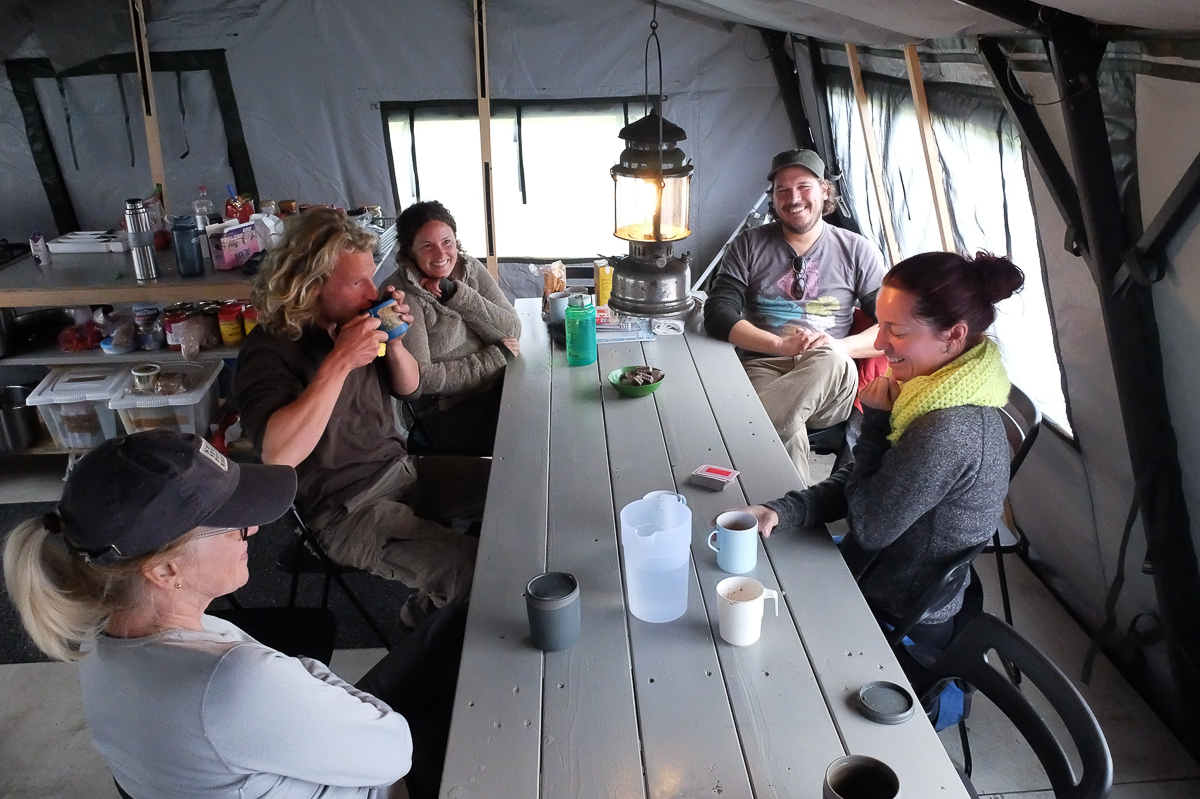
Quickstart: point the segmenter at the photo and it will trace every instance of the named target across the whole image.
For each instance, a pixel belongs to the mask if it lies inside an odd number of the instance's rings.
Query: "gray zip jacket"
[[[899,618],[947,565],[960,555],[993,535],[1008,488],[1010,453],[998,410],[969,405],[933,411],[914,420],[894,447],[886,439],[891,430],[889,412],[866,408],[861,436],[854,450],[855,462],[844,487],[850,531],[841,548],[852,570],[858,576],[870,560],[877,560],[861,587],[868,601]],[[799,527],[825,520],[812,518],[812,500],[795,490],[782,498],[765,503],[780,515],[780,527]],[[950,619],[962,607],[962,591],[924,622],[935,623]]]

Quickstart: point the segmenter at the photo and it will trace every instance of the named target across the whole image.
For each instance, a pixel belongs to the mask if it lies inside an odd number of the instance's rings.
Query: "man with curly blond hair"
[[[419,392],[420,370],[401,337],[389,339],[366,310],[391,297],[404,321],[412,321],[402,292],[389,285],[381,295],[373,282],[375,238],[337,209],[311,209],[288,221],[282,245],[271,254],[255,284],[252,301],[259,310],[259,324],[241,347],[233,391],[246,431],[265,463],[294,465],[298,475],[297,508],[335,561],[402,582],[418,590],[400,612],[403,623],[414,628],[432,608],[469,599],[477,540],[440,524],[450,519],[479,518],[486,493],[489,462],[478,458],[410,457],[396,428],[392,398],[404,399]]]
[[[878,356],[873,343],[877,326],[851,336],[850,331],[856,302],[874,320],[874,304],[885,269],[880,251],[861,235],[829,225],[822,218],[838,207],[836,189],[825,177],[825,164],[812,150],[788,150],[775,156],[768,174],[773,222],[741,232],[727,250],[704,308],[705,329],[710,335],[738,346],[746,372],[802,480],[809,485],[808,430],[826,428],[849,418],[859,381],[853,359]]]

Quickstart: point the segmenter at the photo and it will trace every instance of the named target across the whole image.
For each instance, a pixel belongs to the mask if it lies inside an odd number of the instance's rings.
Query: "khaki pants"
[[[436,606],[469,601],[478,540],[431,521],[482,517],[490,467],[489,460],[464,457],[433,456],[398,462],[373,488],[353,498],[341,508],[315,518],[310,525],[333,561],[398,581],[427,594]],[[415,463],[415,482],[411,472]]]
[[[743,361],[745,371],[804,484],[810,485],[808,460],[809,454],[808,431],[824,429],[847,419],[853,407],[858,381],[857,370],[853,360],[827,347],[819,347],[794,357],[759,358]]]

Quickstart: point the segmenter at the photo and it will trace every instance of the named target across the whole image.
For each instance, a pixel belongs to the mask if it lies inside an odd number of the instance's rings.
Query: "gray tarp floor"
[[[82,716],[78,686],[72,665],[52,664],[0,665],[0,797],[116,797],[106,765],[92,747]],[[1091,686],[1079,686],[1103,727],[1112,751],[1115,770],[1114,799],[1189,799],[1200,796],[1200,768],[1103,656],[1097,662]],[[1053,799],[1047,781],[1031,751],[1000,713],[983,698],[977,696],[968,725],[975,766],[974,782],[981,795],[1007,799]],[[1077,676],[1089,639],[1018,557],[1009,556],[1007,562],[1016,628],[1051,657],[1068,675]],[[332,669],[352,683],[382,655],[382,649],[336,651]],[[989,556],[977,560],[989,611],[1000,615],[994,560]],[[953,727],[940,735],[952,758],[961,765],[958,732]],[[7,489],[2,498],[8,501],[33,501],[47,498],[36,493],[17,492],[22,496],[9,498]]]

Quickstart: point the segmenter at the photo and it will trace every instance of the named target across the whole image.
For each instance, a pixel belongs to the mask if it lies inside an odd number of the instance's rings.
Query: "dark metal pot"
[[[0,452],[9,452],[27,449],[39,440],[40,432],[37,409],[26,404],[26,400],[33,390],[30,386],[0,386]]]
[[[74,314],[71,308],[45,308],[20,314],[12,317],[7,338],[8,353],[17,354],[55,341],[60,331],[74,324]]]

